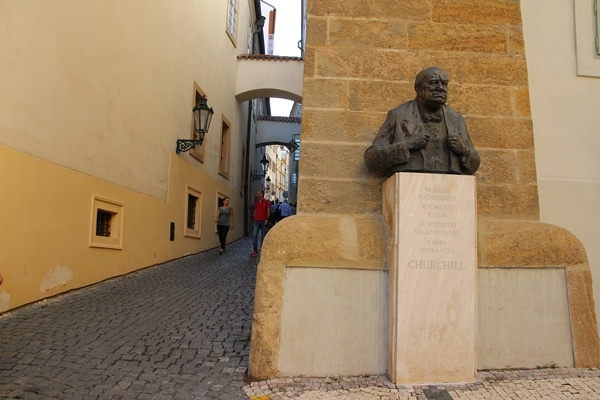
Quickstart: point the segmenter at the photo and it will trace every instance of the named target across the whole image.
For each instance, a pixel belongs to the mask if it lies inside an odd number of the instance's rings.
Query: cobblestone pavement
[[[71,399],[84,400],[134,400],[243,399],[266,400],[301,399],[309,400],[350,399],[474,400],[479,399],[600,399],[600,370],[567,368],[480,372],[476,381],[468,384],[417,386],[394,385],[387,378],[378,376],[313,378],[300,377],[245,383],[244,376],[247,366],[257,258],[250,258],[251,238],[244,238],[228,246],[223,256],[215,249],[136,272],[17,309],[0,316],[0,399],[21,400]]]
[[[395,385],[386,378],[378,376],[315,378],[285,378],[252,383],[244,389],[252,400],[275,400],[292,399],[315,400],[335,399],[370,400],[376,399],[385,400],[407,399],[416,400],[476,400],[483,399],[512,400],[537,399],[560,400],[564,399],[593,400],[600,400],[600,370],[596,368],[587,369],[565,368],[494,371],[479,372],[476,382],[462,384],[430,385],[411,386]]]
[[[109,399],[174,399],[249,399],[242,388],[246,385],[243,381],[248,362],[250,330],[257,259],[250,258],[251,239],[243,238],[229,246],[222,257],[215,249],[135,272],[5,313],[0,319],[0,399],[74,399],[78,400]]]

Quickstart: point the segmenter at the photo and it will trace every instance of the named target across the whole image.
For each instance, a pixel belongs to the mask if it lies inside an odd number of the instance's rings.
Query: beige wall
[[[2,58],[0,62],[0,124],[2,144],[15,149],[157,198],[165,199],[168,188],[168,162],[178,137],[188,138],[192,128],[192,108],[194,104],[194,81],[206,93],[209,103],[215,110],[215,121],[207,137],[206,163],[197,166],[210,174],[218,168],[221,114],[239,127],[239,105],[231,96],[234,92],[237,52],[246,52],[248,12],[242,1],[238,42],[241,50],[234,47],[225,32],[226,5],[222,2],[158,1],[140,11],[141,1],[94,1],[88,0],[20,1],[0,0],[0,23],[3,27],[0,43]],[[232,151],[239,152],[242,141],[232,141]]]
[[[582,45],[582,37],[576,37],[575,5],[579,1],[587,11],[587,17],[591,20],[593,16],[592,0],[562,1],[522,0],[523,29],[529,74],[531,107],[534,126],[537,170],[540,199],[540,216],[541,220],[565,227],[577,236],[583,243],[587,252],[593,279],[593,285],[597,316],[600,311],[600,247],[597,242],[600,237],[600,160],[598,153],[600,146],[598,103],[600,105],[600,76],[578,76],[577,69],[576,45]],[[592,59],[592,48],[588,50]]]
[[[287,267],[285,271],[284,295],[282,315],[282,328],[279,356],[280,374],[292,376],[305,375],[312,376],[378,374],[384,374],[386,370],[387,352],[387,290],[388,274],[384,271],[351,269]],[[316,351],[306,351],[307,348],[316,348]]]
[[[0,219],[6,229],[0,235],[2,247],[0,270],[5,282],[0,288],[0,312],[52,295],[121,274],[217,246],[214,221],[218,193],[231,197],[239,222],[228,238],[233,241],[243,235],[243,148],[246,143],[246,113],[235,97],[236,56],[247,51],[251,1],[240,1],[237,48],[225,32],[227,1],[156,0],[150,6],[139,0],[78,0],[20,1],[0,0],[0,160],[0,184],[4,190],[0,200]],[[90,237],[94,218],[92,204],[95,195],[122,205],[122,249],[92,248]],[[207,95],[209,104],[216,112],[206,138],[203,164],[188,153],[175,154],[176,138],[191,138],[195,83]],[[184,236],[188,186],[201,196],[200,237]],[[219,176],[221,119],[231,122],[229,178]],[[169,240],[171,222],[175,223],[175,241]]]
[[[503,368],[529,368],[563,366],[572,366],[574,362],[572,341],[569,318],[570,314],[567,294],[566,275],[563,268],[523,268],[519,269],[497,268],[484,268],[478,272],[478,369]]]

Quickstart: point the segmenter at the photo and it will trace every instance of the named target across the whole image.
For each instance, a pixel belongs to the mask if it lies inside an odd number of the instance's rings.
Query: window
[[[296,149],[294,151],[294,157],[293,155],[294,161],[299,161],[300,157],[300,135],[293,135],[293,139],[294,141],[297,145]]]
[[[254,53],[253,49],[254,39],[254,35],[257,34],[262,34],[262,31],[257,30],[256,33],[253,28],[253,24],[250,16],[248,20],[248,26],[251,28],[248,30],[247,45],[247,54],[252,54]]]
[[[600,33],[599,12],[600,12],[599,7],[599,3],[598,5],[599,0],[594,0],[594,32],[595,40],[596,56],[600,55]]]
[[[187,228],[193,231],[196,227],[196,211],[199,198],[191,194],[188,194],[187,220]]]
[[[111,221],[115,213],[100,209],[97,209],[96,222],[96,236],[110,237],[111,225]]]
[[[201,162],[204,162],[205,146],[206,148],[204,141],[203,144],[199,146],[195,146],[190,152],[190,154]],[[194,103],[192,108],[200,103],[200,99],[206,94],[202,91],[197,83],[194,83]],[[194,120],[193,113],[191,113],[191,132],[192,130],[191,137],[194,139],[199,139],[198,134],[195,130]],[[204,140],[209,136],[207,133]]]
[[[228,0],[227,26],[227,32],[234,44],[235,44],[236,40],[237,26],[238,0]]]
[[[230,123],[224,117],[222,122],[221,137],[221,144],[220,155],[219,170],[219,174],[228,179],[229,171],[229,155],[230,133]]]
[[[581,76],[587,76],[600,77],[600,57],[599,53],[600,45],[598,37],[599,28],[599,17],[597,13],[600,6],[597,0],[575,0],[575,26],[576,40],[577,62],[577,73]]]
[[[202,200],[201,193],[187,186],[185,201],[186,202],[185,207],[186,212],[184,225],[185,227],[185,236],[191,237],[200,238],[201,234],[201,204]]]
[[[90,237],[90,247],[96,247],[118,249],[122,249],[122,237],[123,205],[122,203],[95,196],[92,201],[92,219]]]

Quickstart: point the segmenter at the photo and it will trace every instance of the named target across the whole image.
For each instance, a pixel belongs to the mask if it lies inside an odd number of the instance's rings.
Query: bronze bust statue
[[[480,157],[471,140],[467,130],[464,118],[461,114],[445,105],[447,98],[449,78],[445,71],[435,66],[423,70],[417,74],[415,81],[416,98],[389,111],[385,120],[371,146],[365,151],[364,156],[368,168],[388,176],[398,172],[418,172],[473,175],[480,165]]]

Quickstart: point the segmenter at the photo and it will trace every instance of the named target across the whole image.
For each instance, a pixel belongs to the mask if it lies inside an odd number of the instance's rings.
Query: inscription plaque
[[[384,216],[388,228],[390,263],[390,318],[388,372],[391,380],[396,383],[464,382],[474,380],[476,375],[475,339],[476,335],[476,220],[475,179],[471,176],[417,173],[398,173],[388,178],[383,187]]]

